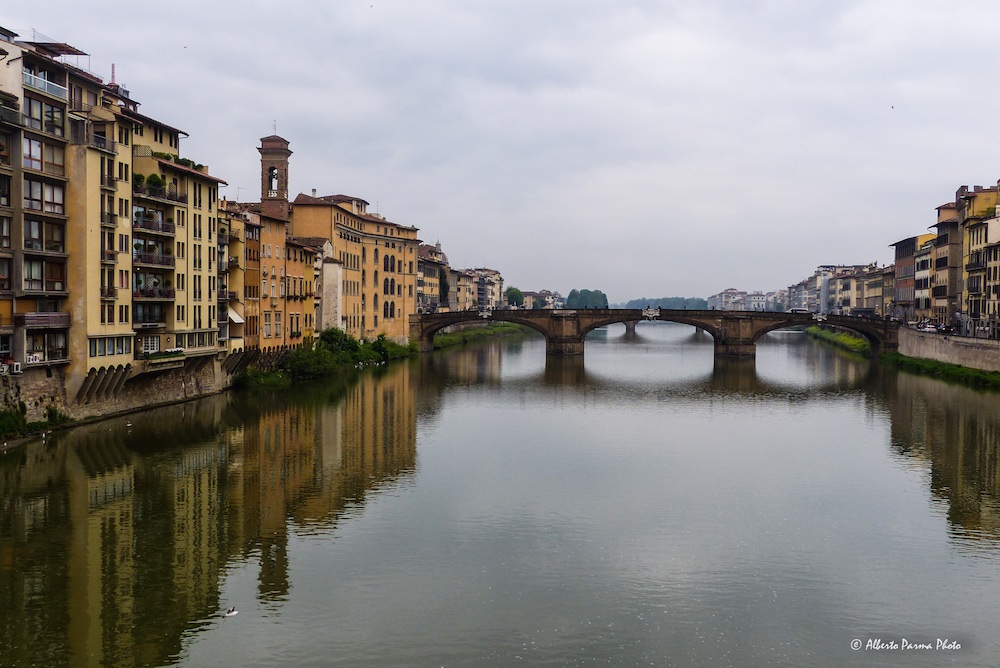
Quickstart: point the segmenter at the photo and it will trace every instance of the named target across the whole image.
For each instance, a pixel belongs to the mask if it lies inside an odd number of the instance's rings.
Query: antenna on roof
[[[277,135],[276,123],[276,119],[274,119],[272,124],[273,130],[273,134]]]

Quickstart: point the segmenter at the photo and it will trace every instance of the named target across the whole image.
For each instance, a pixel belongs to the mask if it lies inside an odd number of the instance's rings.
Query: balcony
[[[175,298],[175,290],[172,288],[143,288],[133,290],[133,299],[158,300],[171,300]]]
[[[983,289],[981,285],[970,285],[967,290],[969,295],[979,295],[983,294]]]
[[[106,152],[113,154],[117,154],[117,143],[113,140],[109,139],[105,136],[87,132],[74,132],[71,137],[71,143],[79,145],[85,145]]]
[[[101,225],[107,227],[117,227],[118,218],[116,214],[108,212],[101,212]]]
[[[116,189],[117,185],[117,182],[114,176],[110,174],[101,174],[101,187],[109,189]]]
[[[183,203],[187,204],[188,198],[186,194],[182,194],[170,189],[152,187],[145,185],[133,185],[133,195],[161,201]]]
[[[986,268],[986,265],[985,261],[977,259],[967,263],[965,269],[969,271],[981,270]]]
[[[235,256],[230,256],[228,260],[228,268],[232,269],[239,267],[239,258]]]
[[[101,286],[101,300],[116,299],[118,296],[118,288],[109,286]]]
[[[0,122],[4,122],[11,125],[22,125],[23,123],[21,113],[17,110],[4,106],[0,106]]]
[[[136,215],[133,221],[133,229],[165,234],[173,236],[176,230],[174,223],[160,220],[155,217]]]
[[[222,302],[227,301],[233,301],[238,300],[238,295],[237,291],[229,291],[220,289],[218,295],[218,301]]]
[[[71,321],[71,315],[68,313],[54,312],[31,312],[25,313],[14,314],[13,321],[15,327],[24,327],[27,329],[62,329],[70,327]]]
[[[23,73],[23,81],[24,85],[62,100],[68,100],[68,89],[64,86],[54,83],[25,70]]]
[[[175,267],[175,258],[171,256],[167,256],[150,253],[134,253],[132,257],[133,260],[133,264],[141,264],[158,266]]]
[[[108,263],[114,263],[117,261],[118,251],[111,249],[102,249],[101,254],[101,261]]]
[[[943,298],[948,296],[948,285],[942,285],[940,286],[934,286],[932,289],[932,296],[936,298]]]
[[[229,240],[238,242],[242,240],[241,236],[238,230],[229,229]]]

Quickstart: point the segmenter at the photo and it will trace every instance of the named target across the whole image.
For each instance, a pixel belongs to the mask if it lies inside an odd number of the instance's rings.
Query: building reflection
[[[282,600],[289,592],[288,532],[330,529],[348,506],[362,504],[367,496],[412,474],[416,458],[416,394],[410,365],[400,364],[351,384],[317,386],[266,397],[223,395],[135,415],[135,426],[124,419],[84,426],[37,441],[0,458],[0,664],[98,666],[165,664],[178,659],[184,635],[211,621],[224,606],[219,593],[227,569],[237,562],[257,566],[259,599],[269,603]]]
[[[964,539],[1000,540],[1000,398],[996,394],[981,392],[914,375],[887,373],[884,378],[891,416],[891,440],[895,451],[925,465],[930,472],[930,488],[934,497],[947,505],[947,516],[953,533]]]

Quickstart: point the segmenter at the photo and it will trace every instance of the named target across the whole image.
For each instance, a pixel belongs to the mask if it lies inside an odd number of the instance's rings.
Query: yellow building
[[[416,312],[416,283],[419,241],[416,228],[396,224],[367,211],[368,203],[360,198],[338,195],[318,197],[299,194],[292,203],[292,229],[295,236],[324,238],[331,241],[335,259],[341,263],[343,284],[340,328],[356,338],[372,339],[381,334],[398,342],[407,342],[409,316]]]
[[[957,215],[961,223],[963,242],[964,291],[962,300],[961,327],[966,335],[987,335],[989,328],[987,313],[987,247],[996,240],[1000,229],[1000,222],[996,216],[999,203],[1000,187],[985,187],[975,186],[971,191],[963,185],[956,194]]]

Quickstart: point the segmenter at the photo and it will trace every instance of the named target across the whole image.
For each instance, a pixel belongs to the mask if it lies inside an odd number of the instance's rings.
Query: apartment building
[[[503,278],[498,270],[482,267],[468,270],[475,278],[476,299],[477,307],[482,310],[491,310],[504,307],[506,303],[503,293]]]
[[[449,283],[450,287],[449,298],[449,308],[453,311],[473,310],[478,308],[478,295],[477,280],[475,274],[468,270],[450,269],[449,274]]]
[[[420,244],[418,248],[417,295],[417,313],[431,313],[448,310],[448,299],[451,288],[449,281],[450,272],[447,256],[442,252],[440,241],[434,245]]]
[[[936,231],[935,245],[932,255],[934,270],[931,277],[931,296],[933,317],[937,322],[945,324],[954,324],[962,307],[963,279],[963,235],[955,201],[937,207],[937,219],[934,227]]]
[[[924,242],[914,254],[914,316],[917,321],[934,319],[935,315],[931,297],[931,286],[933,274],[933,260],[936,241],[936,236]]]
[[[298,194],[292,204],[291,228],[295,236],[323,238],[330,241],[337,261],[341,264],[343,281],[340,329],[357,338],[371,339],[381,334],[398,342],[408,341],[409,316],[416,312],[417,298],[418,239],[417,228],[394,223],[377,214],[368,211],[369,203],[360,198],[344,195],[316,196],[314,190],[312,195]]]
[[[964,286],[962,310],[959,316],[964,333],[971,335],[987,335],[991,326],[987,305],[987,295],[995,284],[991,282],[987,274],[989,247],[1000,236],[1000,220],[996,217],[1000,200],[1000,186],[988,187],[974,186],[971,190],[963,185],[956,193],[956,210],[961,224],[963,244],[963,280]]]

